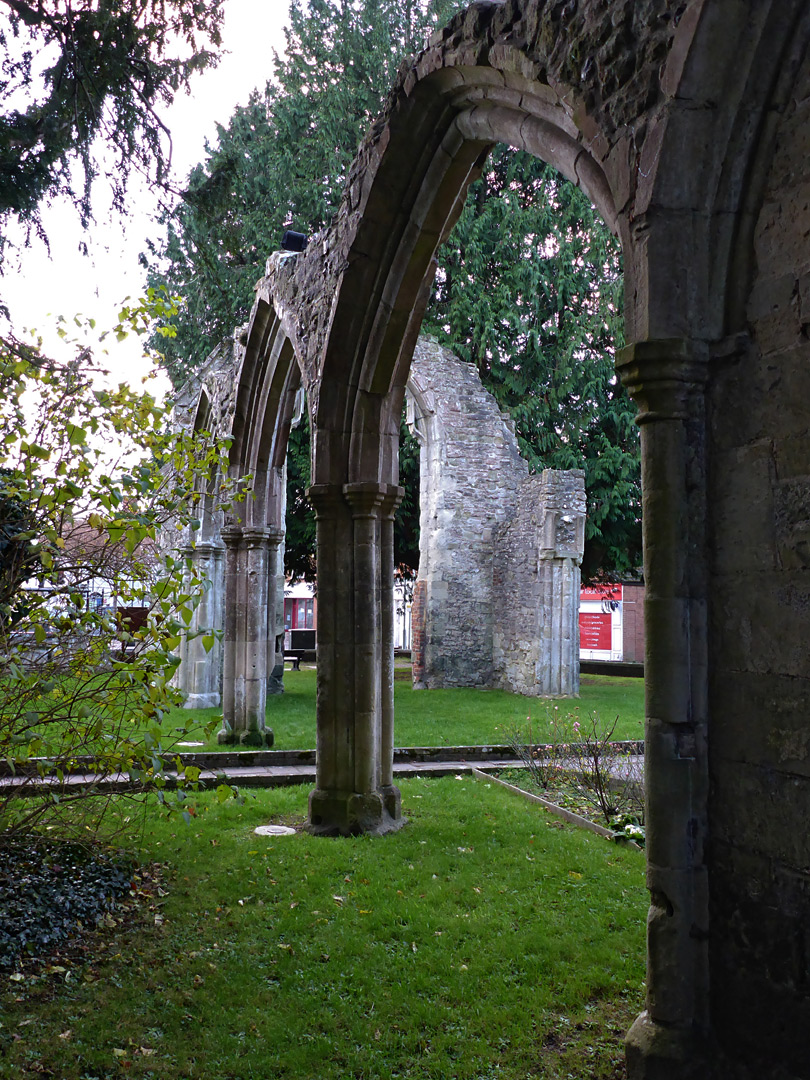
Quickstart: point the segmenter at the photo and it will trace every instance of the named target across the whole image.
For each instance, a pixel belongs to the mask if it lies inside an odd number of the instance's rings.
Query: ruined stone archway
[[[583,186],[622,239],[625,257],[627,346],[617,366],[639,408],[643,457],[647,641],[648,882],[650,889],[647,1009],[631,1031],[627,1058],[631,1078],[807,1078],[807,1020],[810,1015],[807,932],[810,851],[805,824],[810,797],[806,703],[810,696],[810,565],[806,506],[810,503],[810,334],[810,198],[806,147],[810,123],[810,9],[800,0],[571,0],[510,0],[473,4],[403,72],[388,105],[358,154],[336,222],[303,256],[273,263],[263,285],[301,358],[313,429],[313,500],[318,516],[319,596],[326,617],[319,628],[318,785],[309,805],[314,830],[384,831],[402,820],[389,766],[393,735],[388,605],[381,600],[391,566],[391,517],[397,496],[396,443],[403,389],[431,278],[432,259],[491,143],[503,141],[540,155]]]
[[[204,497],[203,527],[199,537],[189,537],[187,552],[210,585],[194,617],[193,629],[204,627],[222,631],[223,642],[206,655],[199,637],[183,642],[179,675],[189,708],[220,704],[219,681],[220,669],[223,722],[218,742],[261,746],[272,745],[273,733],[266,729],[265,712],[268,685],[280,687],[278,672],[284,669],[280,639],[283,623],[283,550],[287,443],[301,380],[294,347],[266,292],[259,290],[249,323],[214,351],[196,378],[185,386],[175,407],[176,421],[230,440],[229,469],[232,480],[250,477],[248,493],[223,517],[211,511],[212,499]],[[204,680],[208,693],[202,698],[197,687]],[[203,485],[216,484],[218,478],[202,478]]]

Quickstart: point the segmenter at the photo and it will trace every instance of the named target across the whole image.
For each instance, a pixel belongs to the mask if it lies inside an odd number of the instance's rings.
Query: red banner
[[[579,618],[580,634],[580,648],[590,650],[601,650],[610,651],[612,647],[612,617],[610,613],[594,612],[580,612]]]

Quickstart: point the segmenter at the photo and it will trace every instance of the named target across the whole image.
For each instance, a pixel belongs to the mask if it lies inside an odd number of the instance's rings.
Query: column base
[[[316,789],[310,792],[307,831],[314,835],[325,836],[382,835],[399,830],[408,822],[401,814],[401,803],[398,788],[391,787],[365,794],[327,791]]]
[[[223,722],[223,726],[217,733],[217,743],[220,744],[231,745],[235,743],[236,739],[234,731],[230,727],[227,722]]]
[[[189,694],[183,704],[183,708],[189,709],[217,708],[221,702],[220,694],[216,692],[200,694]]]
[[[233,740],[244,746],[263,747],[271,748],[274,742],[274,734],[271,728],[263,731],[255,730],[250,730],[242,732]]]
[[[626,1059],[628,1080],[709,1080],[720,1075],[714,1067],[720,1063],[709,1052],[705,1040],[691,1029],[668,1027],[657,1022],[645,1011],[636,1019],[626,1038]]]

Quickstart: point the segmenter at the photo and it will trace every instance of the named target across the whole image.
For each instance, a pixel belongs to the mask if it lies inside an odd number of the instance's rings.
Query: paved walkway
[[[180,755],[185,763],[201,769],[200,780],[209,788],[223,782],[242,787],[271,787],[314,782],[316,777],[315,752],[245,751],[234,753],[192,753]],[[406,748],[395,751],[394,772],[395,777],[438,776],[468,774],[474,769],[485,771],[518,766],[519,762],[507,747],[450,747],[446,748]],[[135,786],[127,774],[122,773],[105,776],[78,770],[60,779],[50,777],[0,776],[0,787],[23,787],[32,794],[39,790],[58,788],[76,789],[99,784],[114,790],[132,790]],[[177,773],[168,767],[165,774],[170,778]]]
[[[239,787],[263,788],[315,782],[316,774],[315,751],[265,751],[183,753],[179,755],[184,763],[201,769],[200,780],[208,787],[214,787],[219,783],[229,783]],[[522,766],[516,755],[509,746],[480,746],[448,747],[400,748],[394,751],[394,777],[437,777],[449,775],[470,774],[475,770],[489,771]],[[0,774],[0,789],[11,787],[24,788],[29,793],[57,788],[71,790],[100,784],[112,790],[131,790],[138,787],[125,772],[105,776],[83,771],[78,766],[75,771],[61,778],[16,775]],[[644,758],[638,752],[642,747],[634,742],[627,747],[637,751],[627,761],[626,767],[631,775],[637,775]],[[166,774],[169,779],[177,774],[172,766],[177,755],[166,756]]]

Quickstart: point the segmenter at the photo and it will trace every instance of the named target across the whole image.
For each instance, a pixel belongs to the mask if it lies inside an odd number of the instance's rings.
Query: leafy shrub
[[[118,855],[114,856],[73,843],[55,841],[13,842],[4,845],[2,867],[0,871],[0,970],[12,970],[24,954],[36,955],[41,951],[48,951],[82,927],[96,925],[115,905],[116,899],[130,891],[134,863]]]

